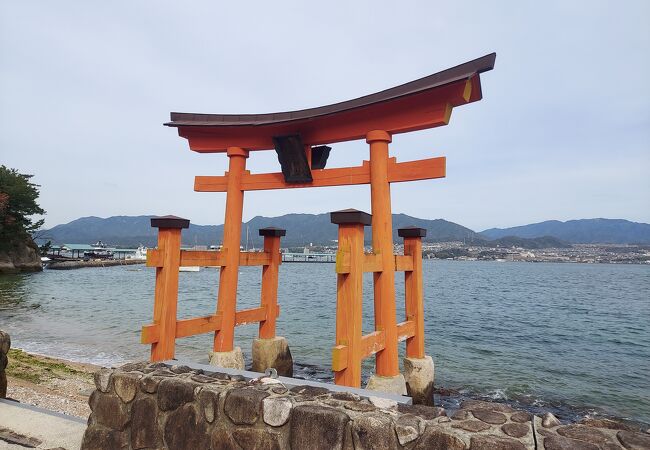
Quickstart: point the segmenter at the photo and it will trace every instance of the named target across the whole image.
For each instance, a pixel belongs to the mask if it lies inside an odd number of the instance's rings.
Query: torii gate
[[[404,393],[404,379],[399,372],[398,341],[406,338],[408,364],[430,368],[430,383],[425,383],[429,393],[433,382],[433,363],[424,356],[421,262],[400,263],[404,257],[393,255],[393,240],[390,183],[440,178],[445,177],[445,157],[398,163],[389,153],[392,135],[447,125],[454,107],[482,99],[480,73],[493,69],[496,55],[492,53],[477,59],[409,83],[356,99],[322,107],[290,112],[242,115],[171,113],[171,121],[164,125],[178,128],[179,135],[187,139],[191,150],[201,153],[227,153],[230,169],[222,176],[199,176],[195,178],[194,190],[200,192],[227,192],[222,251],[218,252],[180,252],[180,229],[188,227],[189,221],[173,217],[152,219],[152,225],[160,228],[159,250],[149,252],[148,264],[158,268],[153,324],[143,327],[143,343],[152,343],[152,360],[173,358],[174,338],[211,331],[215,332],[211,363],[222,366],[243,368],[242,351],[234,346],[234,327],[245,322],[260,321],[260,346],[268,339],[274,342],[261,353],[276,352],[267,361],[267,366],[291,356],[285,343],[275,336],[275,318],[279,312],[277,305],[277,278],[280,239],[285,230],[271,229],[259,230],[265,238],[265,253],[260,256],[240,252],[244,191],[371,184],[371,215],[353,211],[332,212],[332,221],[340,226],[339,236],[348,247],[339,247],[336,270],[339,275],[337,311],[337,344],[332,352],[336,383],[359,386],[361,359],[376,353],[376,372],[368,387]],[[188,264],[221,266],[216,315],[176,322],[177,274],[171,273],[181,262]],[[236,311],[236,301],[239,264],[263,266],[262,306],[254,310]],[[350,286],[351,273],[374,272],[375,334],[360,337],[360,286]],[[356,167],[325,168],[332,143],[363,139],[369,144],[369,160]],[[246,160],[253,151],[276,149],[282,172],[251,174],[246,168]],[[407,316],[407,321],[398,324],[395,316],[395,270],[406,270],[407,285]],[[405,255],[421,258],[418,248],[425,230],[407,229],[398,233],[405,238]],[[363,256],[363,225],[372,227],[372,254]],[[359,307],[350,309],[350,301]]]

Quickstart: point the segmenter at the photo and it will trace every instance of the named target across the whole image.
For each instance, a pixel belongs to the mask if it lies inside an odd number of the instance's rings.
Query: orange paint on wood
[[[382,331],[376,331],[365,335],[362,338],[362,348],[361,355],[364,359],[377,353],[385,348],[385,333]]]
[[[241,228],[243,209],[243,200],[244,194],[241,188],[241,178],[245,169],[248,152],[242,148],[228,147],[229,162],[228,181],[223,238],[223,248],[226,252],[225,264],[220,271],[220,276],[217,308],[217,312],[222,318],[222,327],[214,333],[214,352],[224,352],[233,350],[237,291],[240,253]]]
[[[341,168],[322,169],[312,170],[313,181],[309,183],[287,183],[281,172],[261,174],[252,174],[247,171],[242,175],[241,189],[245,191],[302,188],[370,184],[370,166],[368,161],[364,161],[361,166]],[[396,163],[395,158],[390,158],[387,168],[389,182],[401,182],[440,178],[444,178],[446,174],[446,160],[443,156],[414,161]],[[198,192],[226,192],[228,184],[228,175],[222,176],[195,176],[194,190]]]
[[[274,338],[276,331],[277,303],[278,282],[279,268],[281,262],[280,243],[280,237],[270,236],[264,236],[264,251],[269,257],[269,264],[264,266],[262,270],[261,297],[261,306],[267,310],[267,315],[266,320],[260,321],[259,328],[259,337],[263,339]]]
[[[363,274],[362,268],[363,258],[363,252],[364,228],[362,224],[340,224],[339,229],[339,247],[341,252],[349,254],[350,264],[349,273],[337,275],[336,331],[336,346],[346,346],[345,356],[346,358],[345,369],[335,371],[335,384],[355,387],[361,387],[361,372],[362,350],[361,346],[362,332],[362,296]],[[333,366],[341,367],[340,355],[333,349]]]
[[[413,270],[413,257],[406,255],[395,255],[395,271],[403,271],[407,272]]]
[[[379,255],[372,253],[368,254],[364,254],[363,263],[363,271],[367,273],[370,272],[381,272],[383,269],[383,258]]]
[[[397,324],[398,334],[398,341],[402,341],[415,335],[415,322],[412,320],[408,320]]]
[[[159,228],[158,250],[163,254],[163,267],[156,268],[156,284],[154,304],[154,322],[158,327],[158,341],[152,344],[151,353],[151,361],[159,361],[174,358],[175,346],[177,311],[178,283],[180,259],[181,229]]]
[[[235,319],[236,325],[243,325],[251,323],[263,321],[268,318],[267,309],[266,307],[256,307],[258,308],[253,308],[241,310],[236,312]]]
[[[268,266],[271,262],[272,258],[271,254],[265,251],[266,252],[240,252],[240,256],[239,263],[240,266]]]
[[[226,258],[225,251],[212,251],[190,250],[181,250],[181,266],[192,267],[192,266],[209,267],[217,267],[225,265]]]
[[[187,126],[179,126],[178,131],[180,136],[187,138],[191,149],[201,153],[224,152],[231,144],[252,150],[266,150],[274,148],[272,136],[276,136],[299,133],[303,143],[310,146],[362,139],[372,130],[380,129],[395,134],[448,125],[453,107],[468,103],[466,99],[468,87],[474,81],[460,80],[425,94],[403,97],[389,102],[374,104],[334,114],[308,119],[263,125],[248,125],[209,127]]]
[[[405,272],[405,311],[407,320],[412,321],[414,326],[414,331],[412,337],[409,337],[406,342],[406,353],[407,357],[418,358],[423,358],[425,354],[424,341],[424,318],[423,295],[422,264],[422,247],[421,238],[412,237],[404,238],[404,256],[412,259],[412,271]]]
[[[373,253],[381,257],[383,270],[374,274],[374,294],[375,330],[385,332],[385,348],[376,355],[376,374],[380,376],[391,377],[399,375],[399,370],[395,305],[395,288],[394,281],[395,263],[393,252],[392,221],[390,191],[388,172],[389,159],[388,144],[391,140],[390,134],[385,131],[376,130],[368,133],[366,140],[370,145],[371,193],[372,227],[372,237]]]

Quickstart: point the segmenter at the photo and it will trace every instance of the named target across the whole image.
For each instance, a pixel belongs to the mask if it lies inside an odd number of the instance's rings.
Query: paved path
[[[80,448],[81,442],[87,423],[81,419],[64,415],[46,410],[6,400],[0,400],[0,450],[33,448],[44,449],[62,448],[68,450],[76,450]]]

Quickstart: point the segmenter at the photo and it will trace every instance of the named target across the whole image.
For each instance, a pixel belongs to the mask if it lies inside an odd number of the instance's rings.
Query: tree
[[[18,240],[26,238],[28,234],[40,228],[45,220],[32,221],[31,216],[44,214],[45,212],[37,203],[40,186],[30,182],[33,175],[20,174],[15,170],[0,164],[0,246],[6,246]]]

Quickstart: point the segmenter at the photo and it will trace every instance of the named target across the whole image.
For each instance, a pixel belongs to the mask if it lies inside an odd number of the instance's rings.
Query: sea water
[[[436,369],[436,386],[444,388],[435,400],[451,409],[465,398],[487,398],[510,402],[534,412],[549,410],[568,420],[588,414],[603,414],[650,423],[650,267],[641,265],[567,264],[504,262],[423,261],[426,352],[433,357]],[[68,359],[108,365],[149,358],[149,347],[139,343],[140,327],[152,320],[155,271],[140,265],[60,271],[48,270],[36,274],[0,276],[0,328],[10,333],[15,348]],[[281,310],[276,333],[288,339],[296,366],[295,376],[331,382],[330,360],[335,330],[336,277],[333,264],[287,263],[281,265],[278,296]],[[199,273],[180,273],[178,318],[208,315],[215,311],[220,271],[203,267]],[[239,275],[238,309],[259,306],[261,268],[242,267]],[[205,363],[214,336],[210,333],[177,340],[176,357]],[[373,331],[372,274],[364,277],[364,332]],[[257,324],[237,327],[236,340],[250,364],[251,341],[257,334]],[[404,289],[403,274],[396,273],[397,317],[402,321]],[[364,365],[364,380],[372,373],[372,357]]]

